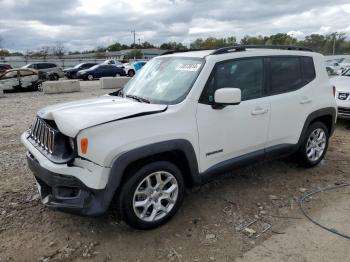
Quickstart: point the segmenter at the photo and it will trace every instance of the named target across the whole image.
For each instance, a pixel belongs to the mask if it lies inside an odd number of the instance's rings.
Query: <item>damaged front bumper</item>
[[[87,216],[97,216],[106,212],[110,203],[110,197],[107,189],[107,185],[110,169],[96,165],[87,161],[77,159],[72,165],[62,164],[54,164],[38,151],[27,139],[24,133],[21,138],[23,143],[27,149],[27,160],[29,168],[33,172],[43,204],[48,207],[57,209],[61,211]]]
[[[105,213],[108,207],[104,200],[104,190],[98,190],[89,188],[78,179],[71,176],[64,176],[50,171],[41,167],[34,157],[30,152],[27,152],[27,161],[30,169],[33,173],[36,180],[39,193],[43,204],[48,207],[57,209],[65,212],[87,216],[97,216]]]

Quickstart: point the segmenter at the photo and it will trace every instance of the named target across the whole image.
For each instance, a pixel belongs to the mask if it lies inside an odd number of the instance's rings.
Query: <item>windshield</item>
[[[181,102],[189,92],[197,77],[204,63],[204,59],[198,58],[168,57],[163,57],[159,58],[154,58],[143,67],[125,86],[122,91],[124,96],[136,96],[148,100],[152,103],[167,104],[175,104]]]
[[[342,75],[345,76],[350,76],[350,68],[346,70]]]
[[[73,67],[77,69],[79,68],[84,64],[82,63],[80,64],[79,64],[75,66]]]
[[[96,65],[91,67],[90,66],[89,70],[94,70],[98,68],[99,66],[100,65]]]

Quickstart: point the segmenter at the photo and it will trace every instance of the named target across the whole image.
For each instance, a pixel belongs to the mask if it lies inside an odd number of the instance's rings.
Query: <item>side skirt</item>
[[[299,146],[292,144],[281,144],[264,149],[260,150],[250,153],[231,159],[219,163],[208,169],[199,175],[201,179],[202,184],[206,183],[235,169],[246,166],[255,164],[257,162],[270,161],[276,159],[285,157],[290,155],[297,151]]]

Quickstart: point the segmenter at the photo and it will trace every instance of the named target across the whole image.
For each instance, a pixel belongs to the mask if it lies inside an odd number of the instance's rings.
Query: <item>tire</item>
[[[120,74],[118,73],[114,76],[116,77],[120,77]]]
[[[326,152],[328,147],[329,137],[329,133],[327,127],[321,122],[315,122],[309,126],[305,136],[302,142],[298,152],[298,156],[301,163],[304,167],[313,167],[322,161]],[[316,138],[318,140],[312,140]]]
[[[118,200],[118,210],[121,217],[129,226],[139,229],[150,229],[155,228],[165,223],[175,215],[182,203],[184,195],[184,181],[180,170],[172,163],[165,161],[159,161],[148,164],[133,172],[128,173],[129,177],[123,185],[122,185]],[[164,183],[157,189],[157,178]],[[145,204],[137,206],[136,202],[140,203],[145,202]],[[137,189],[140,193],[136,193]]]
[[[94,79],[93,75],[89,74],[87,77],[87,80],[92,81]]]
[[[131,69],[131,70],[128,71],[128,75],[129,77],[133,77],[135,75],[135,71]]]
[[[59,76],[57,74],[53,74],[52,76],[54,81],[55,81],[59,80]]]

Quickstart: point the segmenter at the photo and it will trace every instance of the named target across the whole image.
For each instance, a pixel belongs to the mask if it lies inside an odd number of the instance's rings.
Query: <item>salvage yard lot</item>
[[[234,176],[227,176],[198,188],[189,190],[185,198],[184,204],[174,219],[160,228],[150,231],[139,231],[130,229],[124,223],[119,223],[113,210],[98,218],[86,218],[62,213],[44,208],[38,198],[33,177],[26,165],[25,152],[19,138],[22,132],[29,127],[37,110],[47,105],[106,94],[106,90],[99,89],[96,81],[91,82],[82,82],[81,92],[77,93],[46,95],[40,92],[17,93],[5,94],[5,98],[0,99],[0,253],[0,261],[159,261],[232,261],[276,234],[284,233],[289,226],[296,223],[307,223],[299,210],[297,201],[302,192],[350,180],[350,171],[348,167],[350,160],[350,122],[339,121],[334,135],[331,140],[329,151],[320,165],[312,169],[303,169],[293,161],[281,160],[252,166],[234,171]],[[269,223],[273,227],[258,238],[253,239],[235,230],[236,226],[247,220],[258,219],[255,230],[260,231]]]

